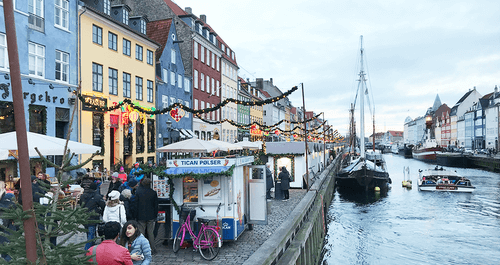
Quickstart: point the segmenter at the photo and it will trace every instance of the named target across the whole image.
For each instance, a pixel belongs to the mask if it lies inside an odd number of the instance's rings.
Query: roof
[[[159,43],[161,47],[160,48],[157,52],[156,55],[156,61],[158,61],[160,57],[161,58],[163,51],[164,50],[169,37],[170,36],[169,31],[172,23],[172,19],[167,19],[163,20],[160,20],[147,23],[147,29],[148,37],[149,37],[153,40]]]
[[[261,90],[260,90],[262,94],[268,98],[272,98],[267,91]]]
[[[468,91],[468,92],[463,95],[465,96],[462,96],[462,98],[459,99],[461,100],[457,101],[458,102],[454,105],[456,106],[461,104],[459,103],[462,103],[475,89],[471,90]]]
[[[179,16],[184,15],[188,15],[188,13],[186,12],[175,3],[170,0],[164,0],[164,1],[170,8],[174,13],[175,15]]]
[[[292,107],[290,111],[292,114],[297,114],[296,107]]]
[[[391,136],[396,137],[403,137],[403,131],[389,131],[387,132],[391,134]]]

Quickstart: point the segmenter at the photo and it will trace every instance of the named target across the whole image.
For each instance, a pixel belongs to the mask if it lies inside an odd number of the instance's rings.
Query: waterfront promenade
[[[185,249],[180,249],[177,253],[173,253],[171,242],[166,246],[157,241],[158,254],[154,255],[152,264],[208,264],[243,264],[284,222],[288,218],[290,214],[303,198],[308,191],[300,189],[290,189],[290,198],[288,201],[272,200],[267,204],[271,207],[268,212],[268,225],[254,225],[253,230],[248,230],[244,231],[237,241],[225,241],[218,256],[212,261],[205,261],[198,252],[193,251],[192,247]],[[80,242],[85,241],[86,237],[85,233],[79,233],[70,239],[71,242]],[[107,191],[108,183],[102,183],[101,192],[104,193]]]

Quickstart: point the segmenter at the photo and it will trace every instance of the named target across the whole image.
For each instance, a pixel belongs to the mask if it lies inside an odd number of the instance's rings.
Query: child
[[[134,265],[140,264],[143,265],[149,265],[152,260],[151,248],[149,242],[140,232],[138,228],[138,223],[133,220],[126,222],[121,231],[120,238],[120,244],[129,250]]]

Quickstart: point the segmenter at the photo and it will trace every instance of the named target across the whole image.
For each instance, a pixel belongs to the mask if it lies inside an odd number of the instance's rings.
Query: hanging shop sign
[[[257,135],[260,136],[262,135],[262,131],[258,125],[254,124],[250,127],[250,135],[255,136]]]
[[[92,107],[88,107],[91,106],[98,106],[102,108],[107,108],[107,99],[103,98],[99,98],[92,96],[86,95],[82,95],[82,96],[84,100],[84,104],[82,104],[82,110],[93,111],[99,111]]]
[[[132,123],[135,123],[139,118],[139,113],[136,111],[131,111],[128,115],[129,118]]]
[[[179,122],[185,115],[185,111],[183,109],[179,108],[175,108],[171,110],[170,111],[170,116],[177,122]]]
[[[220,139],[219,131],[218,128],[215,128],[213,132],[213,139],[218,140]]]

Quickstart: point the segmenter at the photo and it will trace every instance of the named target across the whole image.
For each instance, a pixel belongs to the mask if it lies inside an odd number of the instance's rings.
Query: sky
[[[252,81],[256,78],[273,79],[273,83],[284,92],[295,86],[304,86],[306,111],[324,112],[329,124],[343,135],[348,132],[350,106],[354,101],[358,84],[356,80],[359,69],[360,38],[362,34],[371,106],[374,106],[376,131],[398,130],[403,132],[405,119],[423,116],[438,94],[441,101],[451,108],[466,92],[475,87],[481,95],[493,92],[496,85],[500,85],[500,0],[461,1],[433,0],[408,1],[404,0],[337,1],[325,0],[266,0],[240,1],[228,0],[173,0],[182,8],[191,7],[196,16],[207,15],[207,22],[235,53],[239,68],[239,76]],[[365,106],[365,125],[367,136],[372,133],[372,112]],[[300,89],[289,96],[294,106],[302,107],[302,94]],[[360,121],[357,109],[356,120]]]

